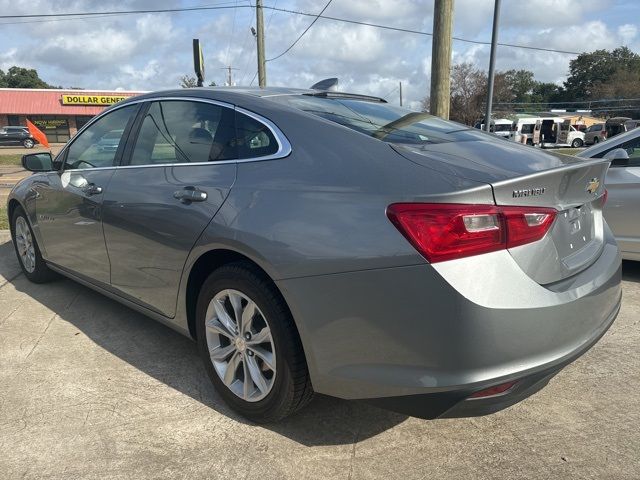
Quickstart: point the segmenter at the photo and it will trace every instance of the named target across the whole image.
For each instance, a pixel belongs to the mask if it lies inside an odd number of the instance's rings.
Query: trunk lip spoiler
[[[599,159],[591,159],[579,162],[547,169],[493,182],[487,182],[495,188],[505,187],[523,180],[534,179],[547,176],[551,174],[569,172],[575,170],[579,170],[585,167],[595,166],[601,164],[610,164],[611,160],[598,158]],[[608,170],[608,165],[604,172],[605,175]]]

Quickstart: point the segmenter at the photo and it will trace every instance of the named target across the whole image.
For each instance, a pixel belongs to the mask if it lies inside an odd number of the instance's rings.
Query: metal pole
[[[263,13],[263,7],[262,0],[256,0],[256,12],[257,42],[258,75],[259,85],[261,87],[266,87],[267,80],[266,79],[265,50],[264,30]]]
[[[490,128],[494,82],[495,60],[495,55],[497,46],[500,6],[501,0],[495,0],[493,24],[492,37],[490,56],[490,60],[488,76],[488,88],[485,117],[484,121],[485,127],[485,131],[489,132]]]
[[[432,59],[431,78],[430,101],[430,114],[446,119],[449,119],[450,99],[450,80],[451,58],[452,28],[453,6],[453,0],[435,0],[434,5],[433,33],[432,42]]]
[[[402,87],[402,83],[400,80],[399,85],[399,103],[401,107],[403,104],[403,98]]]

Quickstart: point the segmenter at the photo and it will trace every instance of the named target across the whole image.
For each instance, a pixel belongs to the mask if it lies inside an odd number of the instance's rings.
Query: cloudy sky
[[[38,0],[0,0],[0,11],[3,15],[18,14],[109,11],[223,5],[244,8],[175,13],[124,15],[82,19],[47,21],[32,19],[0,19],[0,68],[5,70],[12,65],[34,67],[49,84],[94,89],[150,90],[177,87],[182,74],[192,74],[191,38],[200,38],[204,49],[207,81],[225,82],[225,65],[232,65],[234,84],[249,85],[256,71],[255,41],[250,32],[255,23],[254,0],[152,0],[108,1],[70,0],[64,3]],[[393,102],[398,102],[398,82],[402,81],[406,102],[415,107],[428,91],[431,56],[431,37],[319,19],[297,45],[284,56],[267,64],[268,84],[307,87],[319,79],[338,75],[341,89],[382,96]],[[636,0],[541,0],[529,1],[503,0],[499,41],[579,52],[624,45],[640,53],[639,17],[640,3]],[[433,0],[333,0],[324,15],[428,32],[432,31]],[[566,75],[572,55],[547,53],[499,46],[497,54],[497,69],[526,68],[533,71],[539,80],[561,83]],[[454,35],[471,40],[490,41],[494,0],[455,0]],[[284,52],[314,18],[265,9],[267,59]],[[454,41],[453,63],[469,61],[484,69],[488,68],[489,47]],[[325,4],[326,0],[264,0],[264,5],[317,14]]]

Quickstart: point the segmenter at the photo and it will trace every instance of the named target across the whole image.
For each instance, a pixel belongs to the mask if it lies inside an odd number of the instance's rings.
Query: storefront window
[[[45,133],[49,142],[56,143],[64,143],[69,140],[70,136],[69,124],[67,119],[68,118],[44,115],[36,115],[27,117],[32,123]]]
[[[86,123],[94,117],[91,116],[76,116],[75,118],[76,122],[76,126],[77,130],[80,130]]]

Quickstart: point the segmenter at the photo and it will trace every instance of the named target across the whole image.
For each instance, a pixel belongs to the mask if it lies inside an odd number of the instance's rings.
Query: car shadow
[[[622,265],[622,276],[623,280],[633,282],[640,283],[640,261],[623,260]]]
[[[239,423],[253,424],[229,409],[210,383],[199,356],[196,343],[169,328],[130,309],[90,289],[64,278],[42,285],[31,284],[22,274],[16,275],[17,261],[10,243],[0,244],[0,276],[8,279],[16,289],[28,295],[54,312],[63,320],[73,325],[96,344],[137,369]],[[259,427],[270,430],[306,446],[323,446],[349,444],[372,437],[404,421],[407,417],[360,402],[346,401],[318,394],[311,403],[299,412],[276,424],[266,424]]]

